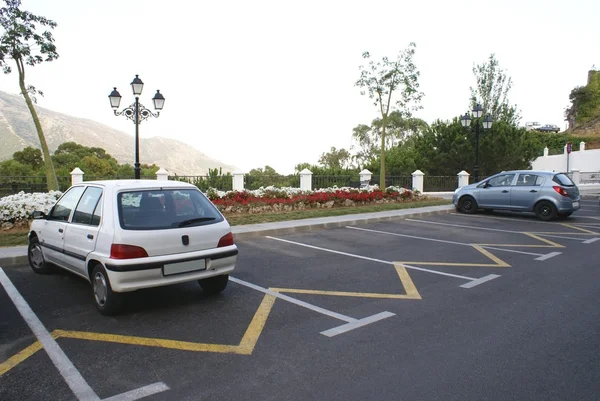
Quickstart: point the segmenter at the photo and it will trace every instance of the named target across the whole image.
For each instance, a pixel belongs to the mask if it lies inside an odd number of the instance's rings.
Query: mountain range
[[[73,142],[90,147],[100,147],[122,164],[133,164],[134,144],[134,136],[88,119],[74,117],[36,106],[37,111],[51,154],[63,142]],[[223,173],[233,172],[236,168],[209,157],[190,145],[177,140],[161,137],[140,138],[140,162],[146,164],[155,164],[166,169],[170,174],[187,175],[207,175],[209,169],[221,168]],[[13,95],[0,91],[0,151],[0,161],[12,158],[13,153],[28,147],[41,148],[33,120],[24,100],[20,95]]]

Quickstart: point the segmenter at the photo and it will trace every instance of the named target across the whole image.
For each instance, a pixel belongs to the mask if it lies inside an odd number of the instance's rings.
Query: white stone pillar
[[[412,186],[414,191],[419,191],[417,192],[423,193],[424,184],[424,174],[421,170],[416,170],[416,171],[412,173]]]
[[[83,178],[84,172],[80,169],[77,167],[70,173],[71,175],[71,184],[73,185],[78,184],[83,182]]]
[[[167,170],[161,167],[156,173],[157,180],[164,180],[164,181],[168,180],[168,176],[169,174]]]
[[[585,142],[581,141],[579,145],[579,150],[581,151],[585,151]]]
[[[580,170],[574,169],[575,170],[571,170],[572,175],[572,179],[575,184],[578,185],[581,183],[581,174]]]
[[[364,169],[359,173],[360,181],[360,187],[362,187],[370,184],[371,178],[372,178],[372,174],[369,170],[365,169]]]
[[[304,170],[303,170],[299,173],[300,177],[300,189],[303,190],[311,191],[312,189],[312,175],[313,173],[309,170],[305,168]]]
[[[232,181],[233,179],[232,185],[232,189],[235,191],[244,191],[244,178],[245,174],[243,172],[239,171],[235,171],[232,175],[233,176]]]
[[[459,188],[464,186],[469,185],[469,180],[470,174],[464,170],[458,173],[458,186]]]
[[[549,150],[546,146],[543,151],[543,156],[546,157],[549,155]]]

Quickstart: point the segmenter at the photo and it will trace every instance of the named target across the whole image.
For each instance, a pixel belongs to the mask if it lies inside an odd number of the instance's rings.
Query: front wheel
[[[221,292],[226,288],[228,283],[229,275],[220,275],[204,279],[198,280],[199,284],[204,292],[210,295],[215,295]]]
[[[30,240],[28,247],[28,261],[31,268],[35,273],[40,274],[47,274],[52,272],[52,266],[45,260],[42,249],[38,239],[34,238],[35,239]]]
[[[102,265],[99,264],[94,267],[91,278],[94,297],[96,307],[100,313],[106,316],[110,316],[116,314],[121,308],[123,300],[123,295],[118,293],[113,292],[107,273]]]
[[[536,215],[540,220],[547,221],[554,220],[557,216],[557,209],[552,202],[546,201],[541,201],[536,204],[534,211]]]
[[[459,210],[463,213],[468,214],[472,214],[476,213],[478,207],[476,201],[473,197],[469,196],[464,196],[460,199],[459,204]]]

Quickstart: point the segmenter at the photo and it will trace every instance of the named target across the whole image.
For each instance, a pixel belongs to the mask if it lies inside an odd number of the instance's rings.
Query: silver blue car
[[[566,218],[580,208],[580,198],[579,189],[566,174],[546,171],[516,170],[502,172],[475,183],[457,189],[453,196],[453,203],[459,212],[471,214],[481,209],[487,212],[495,210],[503,210],[523,212],[533,212],[540,220],[549,221],[559,217]]]

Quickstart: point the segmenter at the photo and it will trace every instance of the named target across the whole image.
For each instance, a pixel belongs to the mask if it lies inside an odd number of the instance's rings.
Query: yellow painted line
[[[1,376],[17,365],[25,360],[43,348],[41,342],[37,341],[0,364],[0,376]],[[50,334],[55,340],[60,336],[55,331]]]
[[[353,292],[319,290],[283,288],[270,288],[271,290],[283,293],[289,293],[332,296],[350,297],[367,298],[390,299],[422,299],[411,278],[403,264],[399,263],[394,263],[395,268],[406,293],[407,294],[395,294],[375,293]]]
[[[564,248],[564,246],[562,245],[545,238],[543,238],[535,234],[544,234],[542,233],[535,233],[525,232],[522,234],[524,234],[530,237],[546,243],[556,248]],[[555,234],[561,234],[559,233],[552,233]]]
[[[473,245],[473,247],[493,261],[496,262],[497,267],[510,267],[510,265],[491,253],[485,249],[478,245]]]
[[[568,224],[564,223],[562,225],[566,227],[582,231],[582,232],[594,234],[599,234],[599,233],[589,230],[583,228]]]
[[[239,349],[239,354],[248,355],[252,354],[255,346],[264,328],[265,324],[274,304],[276,297],[266,294],[257,310],[238,347]]]
[[[38,341],[37,341],[26,348],[13,356],[4,362],[0,363],[0,376],[1,376],[17,365],[25,360],[31,356],[36,352],[43,348],[42,344]]]

